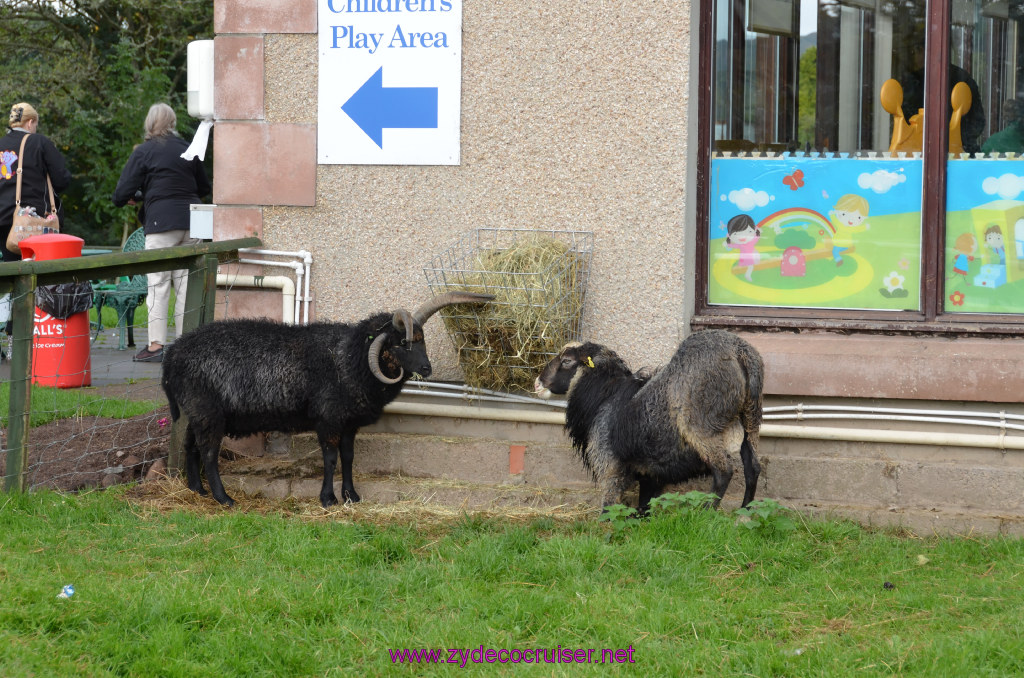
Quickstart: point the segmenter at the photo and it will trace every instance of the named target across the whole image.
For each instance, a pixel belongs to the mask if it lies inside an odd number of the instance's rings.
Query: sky
[[[799,31],[800,35],[805,35],[816,32],[817,4],[817,0],[803,0],[800,5],[800,26]]]

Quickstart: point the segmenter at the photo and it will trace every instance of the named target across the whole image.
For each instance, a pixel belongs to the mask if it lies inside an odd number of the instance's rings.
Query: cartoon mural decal
[[[820,157],[803,154],[787,154],[776,157],[717,157],[712,159],[712,191],[709,243],[709,300],[711,304],[899,310],[918,309],[921,238],[921,158]]]
[[[984,158],[958,159],[948,161],[948,192],[947,197],[945,310],[951,312],[1024,313],[1024,164],[1019,160]]]
[[[1024,163],[1018,160],[972,158],[950,160],[947,165],[946,230],[946,275],[945,310],[959,312],[994,313],[1024,313]],[[967,242],[974,245],[974,250],[964,257]]]

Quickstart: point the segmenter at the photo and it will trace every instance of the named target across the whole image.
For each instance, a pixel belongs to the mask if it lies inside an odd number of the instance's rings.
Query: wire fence
[[[146,305],[136,306],[132,328],[136,346],[126,345],[116,312],[108,306],[98,318],[94,309],[59,319],[37,306],[37,287],[81,280],[99,281],[161,270],[188,270],[188,290],[180,328],[171,317],[168,339],[214,318],[218,264],[238,261],[238,248],[260,245],[254,238],[138,252],[104,254],[86,258],[0,264],[0,297],[7,295],[8,303],[0,308],[11,316],[10,331],[0,335],[0,467],[3,471],[3,487],[8,490],[43,488],[70,490],[107,486],[181,469],[181,451],[175,449],[166,399],[160,386],[160,362],[134,362],[134,354],[148,342]]]
[[[159,386],[160,363],[133,362],[135,352],[147,342],[145,312],[137,315],[134,327],[137,346],[119,347],[119,330],[115,327],[97,327],[95,310],[67,319],[55,318],[35,307],[32,337],[5,337],[3,354],[10,356],[14,342],[31,342],[32,368],[29,374],[12,375],[10,359],[0,364],[0,418],[5,434],[10,426],[10,390],[31,389],[25,485],[29,490],[42,487],[61,490],[78,490],[89,487],[107,486],[166,471],[167,446],[170,429],[166,401]],[[0,455],[0,468],[7,468],[6,448]],[[24,414],[16,409],[15,417]]]

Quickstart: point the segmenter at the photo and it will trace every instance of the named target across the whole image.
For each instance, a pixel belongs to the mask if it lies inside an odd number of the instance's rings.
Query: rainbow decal
[[[757,224],[758,228],[763,230],[770,227],[777,232],[790,227],[801,227],[807,225],[816,225],[822,228],[830,237],[834,235],[836,230],[833,224],[822,214],[812,209],[801,207],[791,207],[776,212],[764,218]]]

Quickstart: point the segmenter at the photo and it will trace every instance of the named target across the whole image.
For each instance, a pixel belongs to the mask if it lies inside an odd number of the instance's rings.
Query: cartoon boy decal
[[[1005,266],[1006,262],[1005,245],[1003,235],[1001,229],[998,225],[994,224],[985,229],[985,244],[998,256],[999,264]]]
[[[963,277],[965,283],[967,282],[967,278],[969,262],[973,261],[976,252],[978,247],[977,240],[972,233],[963,233],[955,239],[953,250],[954,250],[953,275],[947,276],[947,280],[959,275]]]
[[[746,214],[740,214],[730,219],[727,225],[727,235],[724,246],[728,249],[738,249],[740,254],[738,265],[742,267],[746,265],[745,279],[751,281],[753,268],[760,261],[760,253],[756,251],[756,245],[761,235],[761,231],[756,227],[752,217]]]
[[[837,267],[843,265],[842,253],[853,246],[853,235],[871,228],[866,220],[868,215],[869,207],[867,199],[855,194],[846,194],[839,198],[830,214],[836,230],[833,240],[832,255]]]

